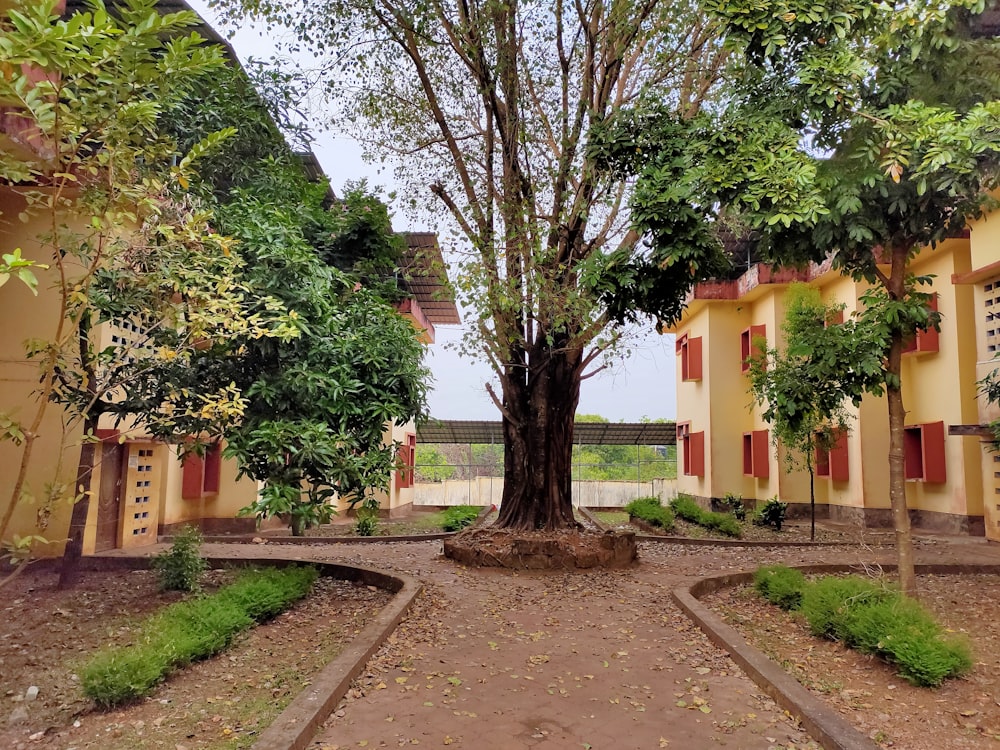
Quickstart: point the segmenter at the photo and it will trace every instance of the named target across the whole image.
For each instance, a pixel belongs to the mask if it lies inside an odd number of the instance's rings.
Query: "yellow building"
[[[940,330],[919,334],[903,358],[902,385],[906,412],[905,455],[908,505],[915,529],[986,536],[1000,541],[1000,464],[982,440],[983,429],[976,427],[994,417],[979,401],[976,381],[996,366],[991,360],[1000,343],[1000,274],[1000,218],[975,223],[966,237],[947,240],[935,249],[926,248],[912,261],[912,273],[933,276],[934,300],[942,317]],[[786,290],[793,280],[818,286],[826,303],[844,303],[847,316],[858,309],[866,286],[841,275],[828,263],[799,271],[751,264],[739,279],[699,283],[691,293],[683,319],[670,331],[676,335],[679,466],[678,489],[707,503],[731,493],[759,502],[775,496],[789,504],[789,515],[808,514],[809,496],[808,474],[803,470],[788,471],[781,446],[774,446],[769,430],[751,396],[745,362],[758,335],[765,337],[768,346],[781,349]],[[816,457],[818,515],[839,522],[876,527],[891,526],[888,486],[888,413],[885,399],[867,396],[856,411],[851,429],[829,453]],[[997,309],[996,328],[992,322],[994,301]]]
[[[84,435],[79,421],[72,421],[57,403],[46,404],[39,418],[39,365],[25,356],[26,340],[53,341],[61,324],[60,299],[55,290],[55,269],[37,270],[39,296],[15,280],[0,289],[0,431],[7,430],[6,414],[36,435],[23,477],[20,470],[25,446],[11,439],[0,440],[0,516],[12,515],[5,540],[37,534],[51,541],[34,547],[34,555],[60,555],[68,535],[78,460]],[[219,446],[209,450],[205,456],[179,461],[176,447],[151,440],[140,431],[114,430],[110,421],[99,425],[83,553],[152,544],[159,536],[187,523],[197,525],[206,533],[253,531],[255,519],[238,517],[238,511],[255,500],[259,484],[245,478],[238,481],[235,461],[222,459]],[[424,343],[434,342],[434,325],[459,323],[455,301],[447,293],[440,247],[433,233],[408,234],[399,284],[408,297],[399,306],[399,312],[413,322],[415,333]],[[51,250],[37,239],[45,234],[44,218],[18,219],[26,208],[26,187],[0,185],[0,248],[5,253],[20,247],[25,257],[45,264]],[[379,499],[384,513],[393,515],[412,505],[412,470],[394,471],[388,492]],[[31,148],[24,121],[6,114],[0,105],[0,148]],[[102,326],[95,334],[100,347],[133,345],[142,334],[137,327],[127,323]],[[412,466],[417,432],[413,424],[385,426],[384,441],[401,443],[401,462]],[[303,167],[314,178],[324,177],[311,153]],[[223,41],[204,25],[198,31],[216,42]],[[22,502],[12,502],[18,483],[23,484]]]

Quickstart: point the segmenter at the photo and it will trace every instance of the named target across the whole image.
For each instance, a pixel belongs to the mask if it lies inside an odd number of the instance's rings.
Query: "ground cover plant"
[[[200,555],[200,549],[202,538],[200,530],[187,525],[174,536],[171,548],[155,556],[151,562],[151,567],[157,574],[161,590],[172,591],[193,592],[199,589],[201,576],[209,565]]]
[[[753,524],[761,526],[772,527],[777,531],[781,531],[787,511],[787,503],[781,502],[775,497],[766,501],[760,508],[756,509],[752,516]]]
[[[855,576],[825,576],[810,583],[799,571],[779,565],[757,569],[754,580],[755,589],[768,600],[784,609],[799,611],[813,634],[840,641],[858,651],[880,657],[894,667],[903,679],[918,687],[937,687],[946,679],[968,673],[973,663],[968,643],[960,638],[946,636],[944,630],[919,603],[882,582]]]
[[[660,499],[656,497],[643,497],[632,501],[626,505],[624,509],[628,514],[630,519],[636,518],[652,526],[661,528],[667,531],[673,530],[675,519],[674,512],[669,508],[662,505]]]
[[[738,520],[732,515],[725,513],[719,513],[703,510],[689,495],[680,494],[670,503],[670,507],[677,516],[687,521],[734,538],[742,538],[743,530]]]
[[[174,670],[219,652],[226,648],[237,634],[284,611],[289,605],[305,596],[318,575],[314,567],[289,567],[281,569],[254,569],[242,572],[235,582],[211,595],[176,603],[144,620],[137,628],[137,641],[130,646],[107,649],[96,654],[81,668],[80,677],[84,693],[102,708],[112,707],[145,696]]]
[[[447,532],[459,531],[471,525],[477,519],[480,512],[480,508],[476,506],[466,505],[448,507],[443,513],[441,524],[441,528]]]

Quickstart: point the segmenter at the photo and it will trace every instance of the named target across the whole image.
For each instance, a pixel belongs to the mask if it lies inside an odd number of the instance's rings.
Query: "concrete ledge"
[[[746,584],[753,581],[753,571],[702,578],[689,586],[674,589],[672,599],[715,645],[727,651],[733,659],[754,682],[780,706],[799,719],[811,736],[827,750],[878,750],[878,745],[859,731],[831,707],[810,692],[772,660],[748,644],[738,632],[700,602],[699,598],[723,588]],[[927,564],[915,566],[917,574],[1000,574],[1000,565]],[[796,568],[807,574],[829,574],[861,571],[858,565],[809,565]],[[881,569],[887,572],[895,571],[896,565],[882,564]]]
[[[322,575],[378,587],[396,594],[391,602],[330,662],[312,678],[310,682],[260,735],[251,750],[303,750],[309,746],[319,727],[346,694],[352,681],[363,671],[369,659],[385,642],[399,624],[422,589],[420,583],[408,576],[387,573],[374,569],[328,562],[285,559],[206,557],[211,567],[256,565],[263,566],[314,565]],[[150,557],[92,556],[81,559],[81,570],[95,571],[149,568]]]

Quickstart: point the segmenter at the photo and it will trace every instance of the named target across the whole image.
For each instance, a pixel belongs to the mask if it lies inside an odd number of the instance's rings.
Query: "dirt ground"
[[[205,554],[259,555],[264,551],[306,559],[330,559],[404,572],[425,583],[425,592],[393,637],[377,654],[311,746],[317,750],[448,745],[479,750],[610,748],[813,748],[818,747],[683,616],[668,597],[673,588],[709,573],[755,568],[758,564],[890,560],[892,550],[879,546],[885,537],[867,535],[860,545],[817,548],[723,548],[643,542],[639,564],[627,570],[542,573],[466,569],[442,558],[440,541],[354,546],[206,545]],[[107,642],[128,638],[128,621],[154,599],[146,573],[89,575],[84,586],[69,594],[56,593],[48,580],[22,576],[0,605],[0,748],[165,748],[169,750],[247,747],[288,697],[385,601],[383,593],[339,583],[246,638],[238,648],[168,681],[151,698],[125,710],[100,714],[80,698],[72,673],[82,656]],[[952,628],[969,633],[977,661],[973,675],[933,691],[911,688],[879,664],[802,635],[740,591],[723,594],[717,606],[750,630],[762,633],[761,647],[802,675],[857,726],[884,746],[911,749],[997,747],[999,653],[995,625],[1000,607],[1000,580],[960,578],[929,583],[927,598]],[[927,561],[949,560],[957,547],[937,540],[919,540],[918,552]],[[989,559],[996,546],[968,541],[963,548]],[[29,720],[10,727],[9,718],[24,707]],[[22,700],[31,684],[40,687],[37,701]],[[266,660],[293,655],[290,665]]]

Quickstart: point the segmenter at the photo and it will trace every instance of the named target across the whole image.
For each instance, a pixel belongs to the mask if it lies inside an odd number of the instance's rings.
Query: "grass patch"
[[[902,678],[917,686],[936,687],[948,678],[962,675],[970,670],[973,662],[969,645],[964,639],[947,636],[944,630],[920,604],[883,583],[856,576],[825,576],[813,582],[806,581],[799,571],[781,565],[759,568],[755,575],[755,589],[771,602],[788,609],[798,609],[806,619],[812,634],[836,640],[863,653],[876,655],[895,667]]]
[[[478,518],[481,508],[477,506],[465,505],[447,507],[443,512],[442,517],[441,528],[447,532],[459,531],[471,525]]]
[[[662,506],[659,497],[643,497],[632,501],[625,506],[624,510],[630,518],[637,518],[652,526],[669,531],[674,528],[675,520],[674,512],[670,508]]]
[[[742,526],[734,516],[726,513],[717,513],[704,510],[689,495],[680,494],[670,503],[670,507],[678,517],[695,524],[733,538],[741,538],[743,534]]]
[[[225,649],[237,634],[284,611],[291,604],[307,594],[319,572],[310,567],[249,569],[241,573],[235,582],[212,595],[173,604],[139,624],[137,642],[130,646],[112,648],[99,652],[84,665],[80,672],[81,682],[85,694],[103,708],[113,707],[147,695],[173,671]]]

